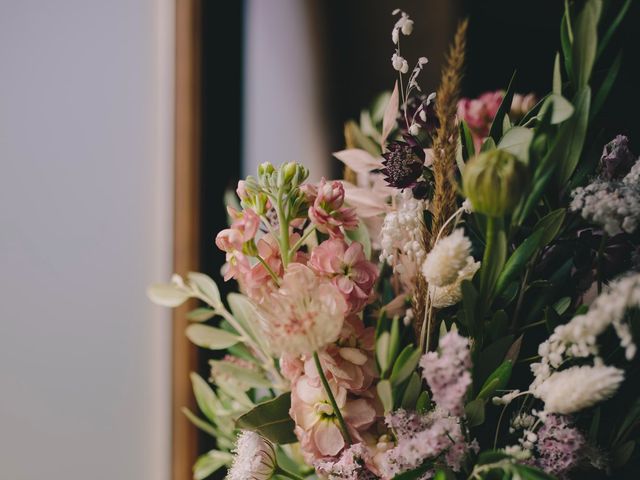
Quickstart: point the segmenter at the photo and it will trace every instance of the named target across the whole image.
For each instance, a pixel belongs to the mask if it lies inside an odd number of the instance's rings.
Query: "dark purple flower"
[[[424,153],[419,147],[410,145],[409,143],[398,141],[393,141],[388,146],[388,151],[381,155],[385,158],[381,163],[385,166],[379,171],[385,175],[385,180],[390,186],[401,189],[408,188],[412,188],[423,173],[424,159]]]
[[[600,161],[600,166],[601,176],[609,180],[621,178],[627,174],[636,161],[636,158],[629,148],[629,139],[623,135],[618,135],[612,141],[605,145]]]

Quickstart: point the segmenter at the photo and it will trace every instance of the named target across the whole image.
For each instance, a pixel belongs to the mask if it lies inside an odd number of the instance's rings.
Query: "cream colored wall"
[[[168,277],[171,270],[173,14],[170,0],[0,0],[0,478],[10,480],[165,480],[169,478],[169,312],[152,306],[144,296],[147,283]]]

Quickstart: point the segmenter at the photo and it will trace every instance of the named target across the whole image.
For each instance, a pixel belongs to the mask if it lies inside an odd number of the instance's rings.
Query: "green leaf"
[[[590,444],[594,445],[598,444],[597,439],[600,423],[601,415],[601,407],[599,406],[594,409],[594,414],[589,428],[588,435],[588,439]]]
[[[385,413],[392,411],[394,407],[394,401],[393,397],[392,388],[390,381],[385,379],[386,380],[380,380],[376,387],[377,392],[380,400],[383,406]]]
[[[421,413],[421,414],[426,412],[429,406],[430,402],[430,400],[428,392],[424,391],[419,395],[417,402],[416,403],[416,412]]]
[[[514,466],[521,478],[521,480],[557,480],[556,477],[550,475],[536,468],[520,464],[515,464]]]
[[[511,457],[503,451],[499,450],[489,450],[480,453],[476,463],[479,465],[483,465],[487,464],[496,463],[500,461]]]
[[[401,345],[400,330],[400,320],[399,316],[395,316],[392,321],[390,333],[389,342],[388,365],[390,366],[395,360],[400,350]]]
[[[193,476],[194,480],[204,480],[218,470],[224,466],[230,465],[233,459],[233,455],[231,453],[214,450],[211,450],[197,459],[193,467]]]
[[[503,134],[504,117],[510,112],[514,92],[515,84],[514,79],[515,81],[516,72],[514,71],[502,101],[494,118],[490,130],[489,135],[495,142],[497,144]]]
[[[625,465],[630,459],[633,454],[635,447],[635,441],[629,440],[618,447],[613,453],[613,468],[619,468]]]
[[[271,400],[258,404],[251,410],[237,419],[236,423],[238,428],[258,432],[271,441],[278,444],[285,444],[298,442],[294,432],[295,424],[289,415],[289,411],[291,404],[291,393],[287,392]]]
[[[551,157],[560,163],[558,173],[556,177],[556,185],[563,187],[572,175],[579,161],[583,148],[588,126],[589,112],[591,96],[590,86],[586,85],[578,91],[574,100],[575,113],[571,118],[560,127],[558,142],[552,150]]]
[[[540,247],[545,246],[555,239],[559,232],[564,222],[566,215],[566,208],[560,208],[549,213],[538,221],[533,228],[534,232],[539,230],[543,231],[543,235],[540,241]]]
[[[203,322],[212,318],[216,315],[215,310],[208,308],[197,308],[187,313],[186,318],[191,321],[199,322]]]
[[[401,407],[408,410],[414,410],[419,396],[421,392],[421,379],[417,372],[413,371],[411,375],[408,383],[403,395],[401,402]]]
[[[640,421],[640,398],[637,398],[628,410],[615,436],[613,444],[617,444],[626,437],[627,433]]]
[[[218,433],[213,425],[197,416],[184,406],[181,410],[182,412],[187,418],[191,423],[201,430],[213,437],[216,438]]]
[[[558,315],[561,315],[566,312],[569,307],[571,304],[571,298],[569,297],[563,297],[554,303],[553,308]]]
[[[477,328],[476,313],[476,308],[479,295],[473,284],[470,280],[465,280],[461,282],[461,290],[463,298],[464,316],[461,320],[470,332],[474,332]]]
[[[507,315],[505,311],[501,309],[496,311],[493,315],[491,321],[486,324],[485,330],[488,334],[489,339],[493,340],[493,341],[503,336],[507,333],[508,325],[508,319]]]
[[[393,477],[393,480],[416,480],[422,477],[424,473],[425,473],[432,468],[433,464],[432,462],[428,462],[415,469],[399,474]]]
[[[187,327],[186,334],[190,341],[200,347],[207,348],[213,350],[223,350],[239,342],[240,341],[240,337],[224,330],[206,325],[200,324],[192,324]]]
[[[575,109],[571,103],[565,98],[561,95],[553,93],[554,94],[549,95],[547,101],[551,103],[553,110],[552,110],[550,123],[554,125],[559,124],[565,121],[570,118],[573,114]]]
[[[195,397],[199,408],[206,417],[211,421],[215,423],[216,419],[215,411],[219,408],[219,401],[217,398],[215,393],[207,382],[197,374],[192,372],[190,376]]]
[[[509,283],[515,279],[522,272],[529,261],[540,247],[542,239],[545,234],[545,230],[537,230],[529,236],[525,240],[513,253],[509,258],[501,272],[497,282],[495,291],[499,295]]]
[[[162,306],[174,308],[180,305],[190,298],[190,294],[184,289],[173,283],[156,283],[151,285],[147,289],[147,296],[152,302]]]
[[[573,76],[572,55],[572,47],[573,37],[571,29],[571,23],[569,6],[567,1],[565,1],[565,11],[561,23],[561,44],[566,75]]]
[[[389,366],[389,352],[390,336],[389,332],[385,331],[380,334],[376,342],[376,356],[381,373],[384,374],[387,370]]]
[[[632,0],[626,0],[620,9],[617,16],[615,18],[611,23],[609,27],[599,43],[596,58],[600,57],[608,45],[613,35],[619,26],[626,14],[630,6],[631,6]]]
[[[590,119],[594,119],[600,111],[606,100],[617,78],[621,66],[623,53],[621,50],[617,55],[595,96],[590,114]]]
[[[520,335],[512,344],[505,355],[505,360],[508,360],[515,364],[519,356],[521,348],[524,335]]]
[[[562,77],[560,65],[560,54],[561,53],[557,52],[555,57],[554,64],[553,78],[552,85],[553,85],[552,90],[553,93],[560,95],[562,94]]]
[[[487,400],[494,395],[496,391],[505,389],[511,376],[513,364],[511,360],[506,360],[490,375],[483,385],[477,397],[484,400]]]
[[[249,337],[262,347],[263,351],[270,352],[266,345],[266,341],[258,326],[257,321],[258,315],[254,306],[250,300],[244,295],[237,293],[231,293],[227,295],[227,301],[234,318],[245,331]]]
[[[353,230],[346,230],[346,235],[351,241],[355,241],[362,244],[364,253],[367,259],[371,259],[371,252],[372,250],[371,241],[368,229],[362,220],[359,220],[357,229]]]
[[[244,385],[245,391],[250,388],[271,388],[273,385],[262,373],[256,370],[243,367],[235,363],[222,360],[210,360],[210,364],[212,368],[212,374],[215,378],[219,375],[223,375],[230,378],[234,381]]]
[[[595,60],[597,48],[597,25],[600,17],[602,6],[602,0],[586,0],[585,4],[577,16],[574,25],[574,40],[572,45],[573,75],[576,84],[576,88],[580,89],[588,85]]]
[[[485,401],[481,399],[477,398],[468,403],[465,407],[465,413],[469,426],[473,427],[481,425],[485,420]]]
[[[462,155],[465,162],[471,158],[475,155],[475,148],[472,135],[467,123],[463,120],[460,120],[459,128],[460,132],[460,136],[462,149]]]
[[[507,352],[514,341],[514,335],[507,335],[492,343],[478,354],[478,362],[475,362],[473,378],[476,387],[483,384],[493,371],[497,369],[504,360]]]
[[[393,386],[396,387],[409,377],[417,368],[421,355],[421,350],[415,348],[411,345],[407,345],[400,354],[394,364],[390,377],[390,381]]]
[[[204,274],[196,272],[189,272],[187,275],[189,281],[193,288],[200,292],[206,299],[207,303],[215,308],[219,308],[222,304],[218,288],[214,281],[208,276]]]
[[[534,133],[532,129],[521,127],[513,127],[508,130],[500,140],[497,146],[501,149],[513,154],[526,164],[529,162],[529,149]]]

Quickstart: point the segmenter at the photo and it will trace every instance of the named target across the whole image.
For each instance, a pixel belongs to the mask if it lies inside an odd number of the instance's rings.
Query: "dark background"
[[[312,27],[317,38],[318,60],[322,66],[325,102],[330,130],[329,152],[342,148],[342,126],[347,119],[356,118],[377,93],[392,87],[395,76],[390,64],[393,46],[389,37],[393,21],[389,13],[396,7],[406,10],[415,21],[414,33],[403,45],[403,53],[411,60],[423,55],[431,60],[420,79],[423,89],[429,93],[437,87],[443,57],[458,20],[468,15],[470,22],[465,80],[463,84],[464,96],[474,97],[485,91],[506,88],[513,71],[517,70],[516,91],[522,93],[535,92],[540,96],[551,89],[553,61],[559,46],[559,27],[563,9],[562,0],[519,1],[515,0],[406,0],[402,1],[332,0],[319,1],[307,0],[314,13]],[[212,275],[224,291],[232,289],[234,285],[225,285],[219,275],[224,256],[213,244],[216,233],[227,225],[222,198],[223,190],[235,184],[239,176],[242,153],[242,66],[244,5],[241,1],[217,2],[209,0],[202,4],[202,76],[201,249],[202,271]],[[604,75],[618,50],[624,50],[623,64],[617,81],[598,121],[604,130],[603,138],[608,139],[619,133],[629,133],[634,151],[640,154],[639,126],[640,98],[636,89],[640,82],[636,59],[640,41],[637,21],[640,17],[640,2],[634,2],[623,23],[594,72],[596,82]],[[214,447],[212,439],[202,434],[199,447],[202,453]],[[623,2],[612,0],[612,6],[604,15],[604,25]],[[200,361],[203,376],[208,378],[207,351]],[[225,476],[220,471],[217,479]]]

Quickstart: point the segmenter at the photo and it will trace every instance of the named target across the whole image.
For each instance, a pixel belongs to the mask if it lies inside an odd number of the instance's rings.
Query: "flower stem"
[[[316,227],[314,226],[310,226],[304,233],[298,241],[291,247],[290,252],[290,257],[292,257],[295,252],[301,247],[306,240],[312,233],[316,231]]]
[[[284,469],[278,465],[273,473],[280,476],[286,477],[293,480],[305,480],[301,477],[295,474]]]
[[[278,285],[278,288],[280,284],[278,276],[275,273],[262,257],[260,255],[256,255],[257,260],[261,263],[270,275],[274,281],[277,287]]]
[[[338,420],[339,426],[344,438],[348,445],[352,445],[352,440],[343,417],[337,404],[334,396],[323,370],[317,351],[313,353],[315,365],[324,388],[333,410]]]
[[[278,197],[277,204],[276,208],[278,217],[280,232],[280,238],[279,240],[281,253],[281,257],[285,270],[289,262],[289,224],[288,220],[285,215],[284,209],[282,203],[282,192],[279,192]]]

